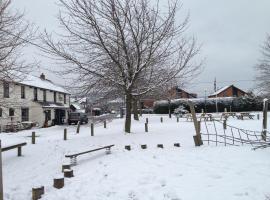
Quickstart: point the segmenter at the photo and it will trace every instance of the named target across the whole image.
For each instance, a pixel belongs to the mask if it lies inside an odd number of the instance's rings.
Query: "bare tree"
[[[59,20],[63,29],[63,33],[58,35],[57,42],[52,35],[46,32],[43,36],[43,41],[47,50],[45,52],[64,66],[64,70],[60,73],[73,74],[78,74],[76,83],[83,87],[92,88],[98,83],[105,82],[117,88],[125,94],[126,102],[126,110],[125,131],[130,133],[131,127],[131,118],[132,98],[138,96],[145,94],[157,87],[159,87],[173,78],[191,73],[199,67],[192,62],[199,50],[194,39],[189,39],[184,36],[188,21],[188,17],[183,19],[181,23],[176,24],[176,13],[179,5],[177,1],[169,2],[167,10],[160,10],[159,3],[151,5],[150,0],[59,0],[61,8],[59,16]],[[148,80],[146,84],[136,87],[141,79]]]
[[[268,96],[266,97],[270,97],[270,57],[270,35],[267,35],[266,40],[264,44],[261,49],[262,54],[262,58],[259,63],[256,67],[258,74],[256,78],[257,84],[257,86],[262,94]]]
[[[23,14],[16,12],[12,12],[10,6],[11,8],[11,0],[2,0],[0,3],[0,42],[1,40],[0,47],[0,80],[11,80],[16,76],[16,72],[25,72],[29,65],[26,65],[25,61],[21,59],[22,55],[22,49],[28,42],[26,41],[32,39],[32,30],[31,26],[28,22],[24,20]]]
[[[11,0],[1,0],[0,3],[0,86],[2,87],[4,82],[8,82],[17,81],[23,79],[23,74],[27,74],[30,68],[31,70],[32,64],[27,64],[23,58],[22,49],[27,44],[29,40],[33,39],[33,31],[32,27],[28,22],[24,20],[24,15],[18,12],[11,9]],[[14,103],[10,101],[5,101],[4,99],[0,98],[0,102],[1,106],[9,106]]]

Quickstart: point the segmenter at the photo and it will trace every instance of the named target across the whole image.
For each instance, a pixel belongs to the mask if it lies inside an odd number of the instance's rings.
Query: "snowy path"
[[[95,137],[90,137],[90,128],[83,124],[80,134],[75,134],[76,126],[68,126],[68,141],[63,141],[63,127],[55,127],[35,130],[38,136],[36,145],[30,144],[31,131],[25,131],[13,134],[1,134],[0,137],[4,146],[12,143],[28,141],[28,145],[22,148],[23,157],[16,157],[16,150],[3,153],[5,200],[26,200],[31,198],[31,188],[38,185],[44,185],[46,189],[46,194],[42,199],[53,200],[75,200],[132,199],[175,199],[193,199],[197,198],[204,199],[264,199],[266,195],[270,195],[269,187],[270,183],[270,169],[269,149],[254,151],[249,147],[222,147],[206,146],[195,148],[193,142],[194,128],[192,123],[183,120],[176,124],[176,118],[170,119],[164,116],[164,123],[160,123],[160,116],[149,116],[149,133],[144,133],[144,125],[145,119],[134,123],[131,134],[123,134],[123,120],[118,119],[108,124],[108,128],[104,129],[100,123],[95,127]],[[114,143],[116,146],[112,149],[113,153],[109,155],[105,155],[104,151],[78,157],[78,166],[73,168],[75,177],[66,181],[66,185],[62,190],[57,190],[52,187],[53,178],[60,174],[62,162],[67,162],[64,157],[65,154],[79,152]],[[260,127],[261,122],[257,120],[242,121],[233,119],[229,122],[235,126],[240,125],[252,129]],[[124,145],[132,145],[133,150],[129,152],[124,150]],[[142,150],[138,147],[142,144],[148,144],[148,150]],[[173,147],[174,142],[180,142],[182,147],[178,148]],[[156,149],[158,143],[164,144],[165,149]]]

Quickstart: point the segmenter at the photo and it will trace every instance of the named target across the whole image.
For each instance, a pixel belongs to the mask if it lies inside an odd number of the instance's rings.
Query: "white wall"
[[[44,110],[51,110],[51,119],[49,123],[50,126],[54,117],[54,109],[44,109],[39,103],[34,101],[34,87],[25,86],[25,99],[21,99],[21,85],[12,83],[9,84],[9,98],[3,98],[3,84],[4,83],[0,82],[0,108],[2,108],[2,117],[0,117],[0,126],[6,125],[9,122],[11,122],[11,118],[9,115],[9,108],[13,108],[15,110],[15,114],[12,121],[21,121],[21,108],[29,108],[29,121],[36,122],[42,127],[45,120]],[[64,104],[64,94],[58,93],[58,91],[56,97],[57,103],[61,103],[68,107],[69,107],[69,95],[66,95],[66,104]],[[54,102],[54,92],[46,89],[46,102]],[[43,89],[38,88],[38,101],[43,101]],[[67,112],[66,115],[67,117]]]

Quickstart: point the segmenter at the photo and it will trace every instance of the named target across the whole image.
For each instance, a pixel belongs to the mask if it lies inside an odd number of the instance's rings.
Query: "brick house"
[[[188,99],[193,98],[197,98],[197,94],[193,93],[190,93],[182,89],[177,86],[175,87],[173,87],[170,91],[169,89],[169,94],[171,99],[177,99],[186,98]]]
[[[231,86],[226,86],[220,89],[214,93],[208,96],[208,98],[225,97],[239,97],[247,95],[248,94],[244,91],[238,88],[233,85],[229,85]]]

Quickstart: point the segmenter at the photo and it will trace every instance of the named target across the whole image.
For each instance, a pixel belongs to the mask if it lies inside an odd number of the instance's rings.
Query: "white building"
[[[70,101],[70,94],[63,88],[46,79],[44,73],[40,77],[36,77],[31,75],[27,75],[23,80],[10,82],[0,82],[0,125],[3,130],[7,125],[19,122],[29,121],[34,123],[41,127],[66,123],[69,109]]]

